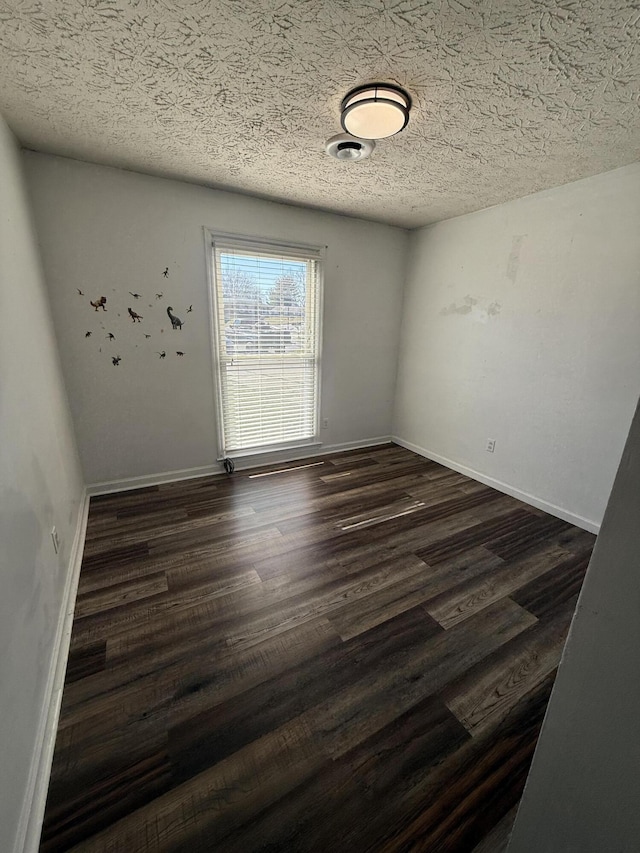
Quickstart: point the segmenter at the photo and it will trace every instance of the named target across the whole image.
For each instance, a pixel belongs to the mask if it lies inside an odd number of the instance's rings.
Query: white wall
[[[0,587],[0,851],[12,851],[27,790],[32,759],[37,763],[38,727],[46,712],[48,681],[83,490],[83,484],[68,411],[40,262],[22,181],[20,156],[13,137],[0,116]],[[54,524],[62,540],[59,555],[55,555],[49,535]]]
[[[593,529],[601,521],[640,387],[640,165],[634,165],[413,232],[404,307],[393,434],[416,448],[532,496],[540,505]],[[497,440],[494,455],[484,450],[488,438]]]
[[[203,228],[327,246],[322,385],[322,416],[330,421],[321,438],[326,446],[390,436],[407,233],[400,229],[273,203],[235,194],[46,155],[25,153],[25,162],[52,302],[53,313],[86,480],[93,483],[212,465],[217,457],[210,333]],[[164,312],[169,304],[185,323],[182,331],[172,331]],[[94,312],[88,301],[105,295],[107,312]],[[134,325],[126,312],[132,306],[145,320]],[[111,355],[121,355],[120,365],[112,366]],[[144,296],[136,301],[130,291]],[[105,338],[110,331],[117,340]]]
[[[636,853],[640,848],[640,739],[638,735],[640,708],[640,523],[640,404],[634,419],[582,591],[508,849],[509,853],[605,853]]]

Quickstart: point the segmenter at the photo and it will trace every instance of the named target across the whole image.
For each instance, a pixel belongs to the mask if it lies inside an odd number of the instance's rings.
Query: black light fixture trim
[[[409,120],[409,113],[412,106],[412,101],[410,96],[405,90],[398,86],[391,84],[372,83],[357,87],[349,91],[342,101],[341,106],[341,124],[343,129],[348,132],[345,123],[345,117],[356,107],[363,104],[380,102],[381,101],[389,103],[398,108],[404,116],[404,123],[397,133],[405,128]],[[362,99],[354,102],[348,106],[345,105],[352,99],[354,95],[373,89],[375,93],[374,97]],[[404,105],[394,99],[385,98],[383,92],[390,91],[399,95],[406,101],[406,105]],[[382,96],[377,95],[380,92]]]

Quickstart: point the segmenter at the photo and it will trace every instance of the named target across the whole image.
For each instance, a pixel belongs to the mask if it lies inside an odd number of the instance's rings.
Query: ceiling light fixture
[[[346,133],[342,133],[332,137],[326,142],[325,147],[326,153],[341,161],[356,161],[365,159],[369,157],[375,147],[375,142],[367,139],[358,139]]]
[[[390,84],[375,83],[353,89],[343,100],[341,110],[341,124],[345,131],[353,136],[363,139],[381,139],[397,134],[408,124],[411,99],[405,91]]]

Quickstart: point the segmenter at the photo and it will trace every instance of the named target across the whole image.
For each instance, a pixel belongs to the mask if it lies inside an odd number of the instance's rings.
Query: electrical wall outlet
[[[323,418],[321,422],[321,428],[324,429],[328,429],[329,425],[329,419],[327,418]]]
[[[54,526],[51,531],[51,537],[54,550],[55,553],[58,554],[60,545],[58,533],[56,527]]]
[[[493,439],[487,439],[486,446],[486,451],[492,453],[494,452],[495,448],[496,441]]]

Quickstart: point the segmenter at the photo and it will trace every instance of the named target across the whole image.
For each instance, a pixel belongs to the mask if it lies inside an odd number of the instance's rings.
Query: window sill
[[[263,456],[271,458],[278,454],[283,453],[290,454],[300,450],[308,450],[322,447],[322,442],[315,439],[314,440],[286,445],[282,445],[243,450],[235,452],[231,451],[227,456],[218,456],[217,461],[222,462],[225,458],[229,458],[235,461],[245,459]]]

